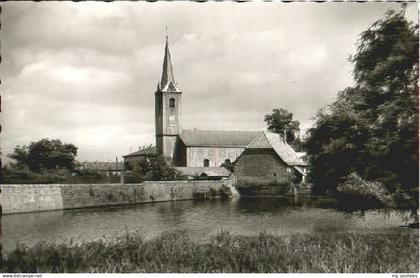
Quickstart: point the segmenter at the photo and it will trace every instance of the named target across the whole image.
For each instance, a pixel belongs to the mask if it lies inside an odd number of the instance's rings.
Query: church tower
[[[173,70],[169,48],[168,37],[166,35],[166,42],[163,66],[162,76],[155,93],[155,122],[156,146],[157,154],[172,159],[174,156],[175,146],[177,138],[181,131],[181,121],[182,93],[178,88],[174,78]]]

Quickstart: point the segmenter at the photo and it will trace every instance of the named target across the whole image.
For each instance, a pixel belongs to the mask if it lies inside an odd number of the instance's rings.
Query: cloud
[[[352,84],[351,66],[346,58],[354,52],[358,34],[365,30],[389,8],[398,9],[400,5],[396,3],[229,3],[197,3],[177,1],[173,2],[115,2],[111,3],[89,2],[78,3],[66,2],[7,2],[2,7],[2,65],[0,69],[3,104],[1,116],[3,131],[1,141],[3,154],[10,153],[16,145],[27,144],[45,137],[56,138],[76,144],[79,148],[78,160],[113,160],[142,145],[154,143],[154,92],[161,73],[165,39],[165,24],[169,30],[169,38],[176,79],[183,91],[183,128],[254,130],[265,129],[263,117],[274,108],[283,107],[294,113],[304,129],[312,124],[311,118],[319,108],[334,100],[337,92]],[[406,15],[412,20],[417,20],[416,5],[410,3]]]

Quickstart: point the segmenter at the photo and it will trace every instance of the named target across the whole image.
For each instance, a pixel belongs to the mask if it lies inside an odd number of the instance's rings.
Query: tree
[[[77,148],[72,144],[63,143],[57,139],[52,140],[46,139],[42,139],[36,142],[31,142],[29,146],[17,146],[9,157],[16,161],[17,165],[26,166],[32,171],[39,172],[44,169],[48,170],[53,169],[74,169],[75,163],[75,158],[77,154]]]
[[[165,158],[161,156],[156,156],[158,157],[152,158],[150,159],[147,172],[146,171],[145,179],[148,180],[175,180],[179,178],[180,174],[174,167],[170,166],[168,162]]]
[[[297,144],[299,140],[298,133],[300,130],[299,125],[300,125],[299,121],[293,120],[293,114],[287,110],[282,108],[277,109],[273,109],[272,114],[265,115],[264,120],[268,125],[267,129],[271,132],[277,133],[281,134],[283,138],[285,138],[286,142],[293,145],[296,141]]]
[[[28,146],[23,146],[17,145],[19,146],[16,146],[13,153],[9,155],[8,156],[16,161],[18,165],[28,165]]]
[[[360,101],[363,107],[356,106],[355,110],[359,117],[365,120],[369,128],[369,139],[366,144],[365,154],[369,162],[363,174],[368,178],[382,180],[392,189],[402,187],[406,191],[413,187],[418,187],[418,90],[417,86],[418,78],[418,26],[408,22],[404,17],[405,9],[405,4],[399,12],[388,11],[384,18],[376,22],[366,31],[362,33],[357,53],[350,59],[354,66],[354,75],[357,85]]]
[[[364,143],[364,136],[355,128],[356,120],[347,113],[334,113],[330,111],[321,110],[318,114],[315,126],[308,131],[309,136],[304,144],[310,160],[309,167],[310,178],[315,184],[314,189],[314,193],[324,193],[328,191],[334,193],[341,179],[353,171],[357,164],[357,152]]]
[[[354,67],[353,74],[357,85],[339,92],[337,100],[317,115],[315,125],[308,132],[308,137],[305,143],[311,166],[310,176],[318,192],[334,191],[342,179],[352,171],[368,180],[379,181],[391,192],[403,192],[417,199],[418,185],[418,109],[418,89],[416,85],[418,78],[418,26],[408,22],[404,17],[405,5],[399,12],[388,11],[385,16],[360,35],[356,54],[349,58]]]
[[[159,181],[162,180],[177,180],[180,176],[180,172],[178,171],[168,163],[167,159],[162,156],[157,156],[141,162],[133,169],[133,175],[139,180]]]

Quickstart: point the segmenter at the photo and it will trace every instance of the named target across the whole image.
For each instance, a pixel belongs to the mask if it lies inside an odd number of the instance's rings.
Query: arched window
[[[175,99],[174,98],[170,98],[169,101],[169,107],[171,108],[175,108]]]
[[[209,159],[204,159],[204,167],[209,167]]]

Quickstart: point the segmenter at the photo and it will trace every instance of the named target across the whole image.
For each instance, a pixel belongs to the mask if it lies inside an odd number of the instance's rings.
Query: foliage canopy
[[[287,143],[294,145],[296,147],[298,147],[300,143],[298,133],[300,130],[299,125],[300,125],[299,121],[293,119],[293,113],[291,113],[287,110],[282,108],[273,109],[272,113],[265,115],[264,120],[267,123],[268,127],[267,126],[268,131],[281,134],[285,138]]]
[[[418,86],[418,25],[409,22],[404,18],[405,6],[399,12],[388,11],[385,16],[360,35],[356,53],[349,58],[354,67],[353,73],[356,84],[339,92],[336,101],[318,113],[314,127],[309,130],[305,145],[311,164],[310,177],[314,183],[316,192],[335,191],[337,186],[344,177],[353,172],[365,179],[379,181],[391,192],[403,192],[417,198],[418,190]]]
[[[129,179],[132,178],[137,182],[145,180],[151,181],[170,180],[176,180],[180,178],[180,173],[175,168],[171,166],[166,158],[162,156],[155,156],[157,157],[152,157],[147,160],[140,162],[134,167],[132,175],[134,177],[128,177]]]
[[[29,146],[19,146],[15,147],[14,152],[8,156],[16,161],[17,165],[26,166],[32,171],[39,172],[44,169],[48,170],[55,169],[74,169],[75,165],[75,158],[77,154],[77,147],[72,144],[63,143],[57,139],[50,140],[45,138],[35,142],[31,142]]]

